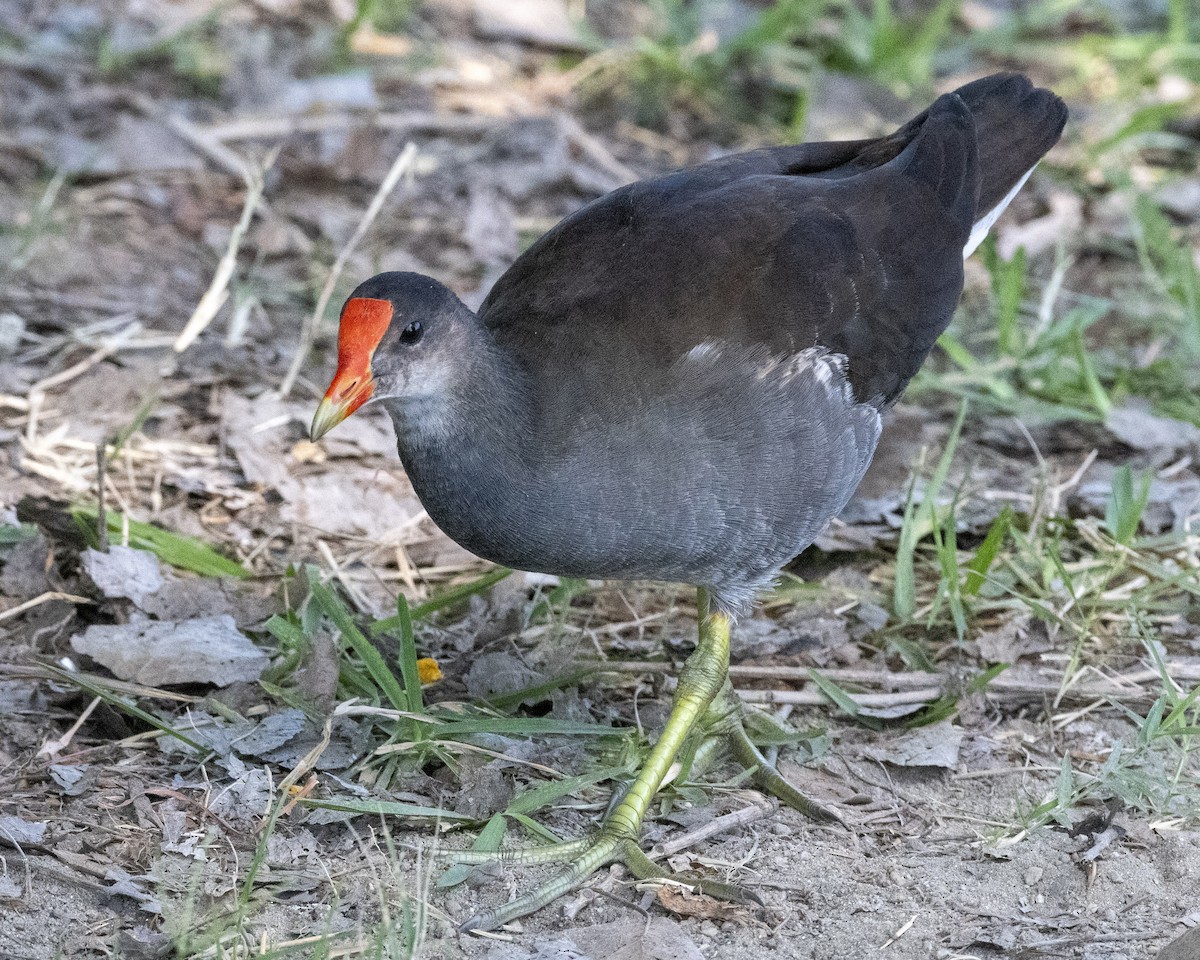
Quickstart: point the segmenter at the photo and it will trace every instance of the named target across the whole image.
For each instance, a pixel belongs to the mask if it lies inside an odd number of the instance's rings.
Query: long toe
[[[710,705],[701,722],[706,734],[723,742],[734,759],[749,772],[752,780],[758,788],[814,820],[844,824],[845,820],[837,811],[811,800],[783,777],[749,738],[743,722],[744,707],[731,685],[727,680]]]
[[[580,886],[589,876],[601,867],[616,860],[624,860],[624,842],[602,831],[597,838],[584,848],[583,852],[547,881],[506,904],[474,915],[460,925],[461,932],[489,931],[538,910]]]

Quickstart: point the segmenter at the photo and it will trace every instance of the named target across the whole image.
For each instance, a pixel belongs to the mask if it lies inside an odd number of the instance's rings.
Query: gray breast
[[[541,555],[521,558],[536,569],[594,577],[678,581],[708,586],[729,608],[740,608],[844,508],[871,460],[880,431],[880,415],[875,406],[854,401],[843,359],[816,347],[786,357],[711,340],[693,348],[650,384],[620,378],[609,390],[588,389],[588,370],[579,370],[580,380],[542,386],[541,410],[547,419],[563,411],[573,422],[542,423],[546,435],[558,439],[532,445],[531,480],[544,507],[543,521],[531,529]],[[592,398],[589,406],[573,401],[581,392]]]
[[[676,581],[709,587],[723,609],[739,613],[788,560],[807,547],[852,496],[873,454],[881,426],[877,407],[854,401],[843,359],[817,347],[785,356],[710,340],[691,349],[667,368],[654,370],[613,361],[589,363],[590,353],[569,376],[566,364],[552,364],[561,375],[532,384],[533,406],[517,431],[510,420],[495,421],[486,410],[460,412],[463,434],[445,437],[421,451],[413,441],[401,445],[401,455],[426,509],[443,530],[468,549],[495,562],[527,570],[582,577]],[[401,412],[392,409],[399,433],[404,433]]]

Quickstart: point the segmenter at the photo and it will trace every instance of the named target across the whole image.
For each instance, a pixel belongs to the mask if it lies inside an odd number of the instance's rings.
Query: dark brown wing
[[[1047,136],[1019,138],[1019,123],[1058,131],[1061,119],[1045,115],[1048,95],[1031,97],[1027,79],[1001,76],[964,87],[972,102],[948,94],[900,130],[880,140],[781,147],[741,154],[621,188],[568,217],[531,247],[496,284],[479,313],[485,323],[516,355],[537,354],[539,378],[589,378],[589,367],[609,379],[618,368],[635,380],[648,362],[667,364],[701,341],[726,339],[783,354],[818,346],[846,356],[856,397],[890,402],[902,391],[949,320],[962,286],[962,254],[980,207],[979,196],[1009,191],[1042,153],[1005,163],[1003,173],[981,189],[978,132],[1006,122],[1019,142],[1041,151]],[[555,400],[570,403],[569,385]]]

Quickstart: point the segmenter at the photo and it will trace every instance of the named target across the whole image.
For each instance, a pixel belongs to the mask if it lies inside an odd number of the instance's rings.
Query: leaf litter
[[[454,825],[351,813],[354,803],[463,810],[521,831],[516,798],[596,764],[578,741],[482,732],[420,743],[422,766],[407,769],[408,742],[376,718],[330,715],[335,703],[373,696],[333,629],[312,626],[291,564],[320,563],[358,613],[390,614],[398,589],[419,601],[483,569],[431,527],[397,468],[385,418],[360,414],[317,450],[304,443],[306,420],[332,356],[328,326],[295,400],[277,399],[298,324],[334,250],[354,232],[366,200],[409,137],[420,139],[421,174],[347,263],[346,282],[389,268],[433,271],[473,303],[526,239],[605,189],[720,149],[704,138],[608,123],[584,111],[591,134],[536,88],[567,43],[562,6],[521,22],[535,4],[466,5],[458,20],[431,4],[425,31],[453,37],[444,61],[321,73],[321,49],[344,24],[338,17],[276,2],[215,17],[202,30],[177,29],[204,5],[114,18],[109,90],[143,78],[162,110],[133,109],[136,98],[92,96],[99,74],[82,51],[54,77],[17,55],[0,65],[22,96],[5,101],[17,149],[0,151],[0,167],[17,186],[0,201],[6,221],[21,223],[43,193],[38,171],[87,170],[60,188],[47,226],[0,282],[13,347],[0,362],[0,530],[40,529],[0,541],[0,613],[54,595],[0,622],[0,664],[30,669],[72,652],[71,637],[101,637],[131,686],[83,687],[22,672],[0,680],[0,816],[46,827],[27,882],[9,856],[0,895],[22,898],[0,920],[0,947],[21,954],[112,950],[105,923],[118,924],[117,949],[133,956],[165,950],[167,921],[236,899],[281,781],[298,770],[296,803],[269,830],[248,941],[360,931],[381,922],[380,887],[398,903],[422,897],[409,847],[431,839],[459,842]],[[1195,821],[1132,809],[1086,873],[1079,861],[1099,840],[1069,837],[1053,825],[1103,802],[1086,777],[1109,776],[1114,791],[1144,802],[1144,768],[1126,765],[1115,745],[1156,736],[1122,712],[1122,704],[1184,728],[1178,700],[1200,655],[1196,618],[1166,593],[1141,624],[1157,638],[1145,648],[1118,605],[1151,559],[1167,580],[1195,564],[1189,540],[1131,555],[1138,567],[1091,594],[1074,592],[1094,561],[1067,536],[1023,570],[1019,551],[1003,549],[966,602],[978,605],[965,637],[946,630],[934,556],[917,553],[919,601],[911,623],[891,608],[891,561],[921,449],[935,460],[950,418],[928,395],[913,391],[851,508],[795,568],[818,596],[777,600],[746,626],[738,662],[763,672],[734,678],[752,694],[804,693],[767,733],[786,773],[818,798],[848,812],[855,832],[829,834],[784,811],[685,855],[746,880],[787,917],[778,930],[711,916],[643,918],[628,879],[612,874],[570,925],[553,909],[531,919],[512,956],[853,955],[887,942],[890,956],[1031,949],[1063,937],[1094,938],[1087,957],[1126,957],[1142,935],[1165,942],[1194,910]],[[605,673],[554,686],[593,656],[683,657],[691,630],[688,597],[648,587],[590,589],[517,580],[498,629],[476,608],[453,606],[420,625],[418,641],[446,675],[427,700],[447,713],[508,696],[518,717],[652,729],[671,684],[658,671]],[[1163,536],[1195,529],[1195,425],[1119,388],[1105,416],[1088,421],[974,412],[933,512],[968,552],[1011,503],[1025,520],[1047,510],[1064,531],[1106,518],[1122,464],[1155,472],[1136,529]],[[1002,253],[1024,242],[1031,263],[1048,272],[1064,231],[1133,243],[1127,194],[1104,185],[1086,206],[1068,186],[1069,151],[999,229]],[[231,280],[229,304],[181,360],[168,348],[207,285],[243,202],[245,158],[281,140],[285,144]],[[213,697],[194,655],[167,634],[205,626],[240,647],[263,681],[238,680]],[[563,836],[580,835],[603,809],[608,783],[586,785],[533,816]],[[108,554],[77,537],[97,516],[45,504],[95,495],[97,443],[107,443]],[[814,121],[838,97],[837,118],[878,115],[876,86],[839,74],[813,96]],[[20,28],[68,50],[107,21],[86,4]],[[1084,248],[1067,278],[1071,297],[1108,294],[1109,276],[1134,281]],[[651,831],[707,817],[721,798],[683,783]],[[191,93],[205,81],[206,43],[234,54],[219,101]],[[507,886],[485,880],[436,904],[459,918]],[[159,528],[214,551],[192,565],[224,577],[189,575]],[[806,674],[812,668],[848,701],[884,700],[840,717]],[[192,749],[123,710],[131,699],[198,742]],[[163,661],[151,668],[112,649],[149,633]],[[358,32],[353,49],[413,49],[409,35]],[[28,759],[75,724],[100,700],[55,762]],[[1194,235],[1194,205],[1168,185],[1158,193]],[[452,956],[449,922],[435,913],[426,922],[435,951]],[[141,917],[115,911],[79,881],[111,888]],[[904,676],[934,688],[932,697],[904,704]],[[964,678],[1005,662],[1016,665],[974,690]],[[295,618],[300,635],[264,631],[272,614]],[[155,393],[154,409],[120,442],[140,406]],[[1016,599],[1047,584],[1033,616]],[[397,661],[393,635],[375,638],[388,665]],[[1074,471],[1095,446],[1098,460],[1074,483]],[[1150,648],[1174,679],[1161,685]],[[978,271],[967,298],[985,296]],[[1136,176],[1158,175],[1142,156]]]

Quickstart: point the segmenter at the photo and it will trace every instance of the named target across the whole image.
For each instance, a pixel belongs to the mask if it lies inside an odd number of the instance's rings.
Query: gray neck
[[[452,381],[435,394],[414,398],[385,398],[382,402],[394,422],[400,457],[416,492],[429,515],[446,533],[466,548],[486,555],[475,528],[481,503],[491,505],[490,515],[518,520],[513,513],[529,500],[530,406],[524,371],[481,330],[460,356]]]

